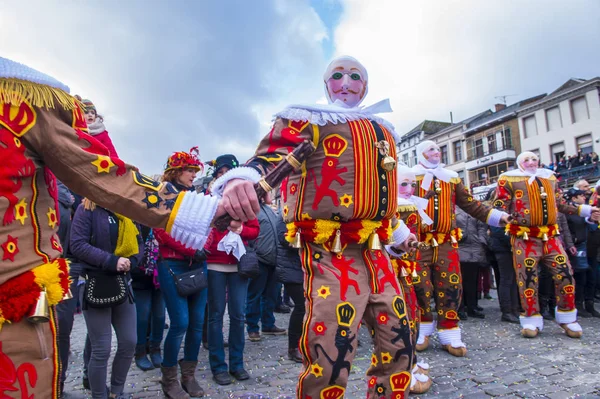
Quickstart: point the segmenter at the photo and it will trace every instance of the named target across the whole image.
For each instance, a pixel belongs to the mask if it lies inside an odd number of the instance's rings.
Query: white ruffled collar
[[[532,184],[536,177],[547,179],[553,176],[555,172],[551,170],[543,168],[538,168],[535,173],[526,172],[519,169],[511,170],[503,173],[504,176],[515,177],[529,177],[528,184]]]
[[[419,214],[423,223],[429,225],[433,223],[433,220],[427,215],[426,211],[428,204],[429,200],[414,195],[413,194],[409,200],[404,198],[398,197],[398,206],[404,206],[411,205],[416,207]]]
[[[392,112],[388,98],[366,107],[361,106],[353,107],[347,107],[339,100],[332,104],[315,104],[311,105],[297,104],[290,105],[274,116],[277,117],[297,121],[307,121],[312,124],[323,126],[330,123],[333,124],[345,123],[361,119],[369,119],[385,127],[399,144],[401,138],[395,131],[393,124],[374,114]]]

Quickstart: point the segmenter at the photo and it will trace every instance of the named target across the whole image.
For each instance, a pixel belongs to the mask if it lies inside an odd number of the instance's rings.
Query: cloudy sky
[[[554,90],[570,77],[588,78],[600,76],[600,0],[507,0],[503,2],[472,0],[407,1],[389,0],[145,0],[30,0],[26,1],[0,1],[0,54],[52,75],[71,87],[71,92],[94,101],[122,158],[149,174],[160,173],[169,153],[199,145],[203,161],[224,153],[234,153],[242,162],[250,156],[260,138],[268,132],[272,115],[287,104],[324,102],[322,74],[331,57],[345,53],[359,58],[369,70],[369,93],[364,105],[389,97],[395,112],[386,116],[402,134],[425,119],[448,121],[451,110],[457,122],[493,106],[497,96],[508,95],[507,103]]]

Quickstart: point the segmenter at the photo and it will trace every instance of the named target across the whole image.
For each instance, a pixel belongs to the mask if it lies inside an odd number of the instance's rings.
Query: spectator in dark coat
[[[587,247],[588,232],[598,230],[598,224],[578,215],[566,215],[570,231],[573,238],[574,247],[569,248],[571,264],[574,272],[574,276],[576,283],[575,298],[577,310],[580,317],[600,317],[600,313],[594,309],[595,271],[588,262]],[[567,201],[575,205],[580,205],[586,202],[585,192],[578,189],[570,189],[566,194]]]
[[[515,272],[513,264],[512,249],[509,237],[505,235],[504,227],[498,227],[488,226],[490,233],[488,239],[488,245],[495,258],[498,265],[499,278],[498,291],[498,297],[502,316],[501,320],[506,322],[519,324],[520,304]],[[493,204],[495,189],[493,189],[488,192],[486,199]]]
[[[136,337],[136,314],[129,274],[130,269],[137,267],[142,257],[140,250],[143,245],[137,226],[130,220],[98,206],[86,199],[78,209],[73,219],[71,234],[71,251],[80,261],[85,262],[85,273],[89,279],[94,277],[123,275],[127,286],[127,299],[122,303],[107,307],[97,307],[87,306],[87,299],[84,299],[84,314],[91,346],[91,356],[88,366],[88,376],[93,398],[108,398],[106,383],[108,361],[111,353],[112,328],[114,328],[118,341],[112,367],[110,392],[113,398],[122,394],[135,349]]]
[[[478,309],[477,298],[477,285],[480,267],[487,264],[487,261],[485,248],[487,244],[487,225],[465,213],[463,210],[457,207],[456,212],[456,221],[457,225],[462,231],[462,239],[459,246],[460,263],[463,280],[463,300],[468,317],[485,318],[485,314]]]
[[[165,322],[165,302],[158,283],[158,244],[152,229],[142,225],[141,232],[144,244],[144,256],[142,264],[137,268],[131,271],[133,289],[136,301],[137,329],[137,341],[135,355],[135,360],[137,367],[144,371],[160,367],[162,359],[160,346],[162,342]]]
[[[275,273],[275,268],[277,261],[277,223],[279,218],[273,211],[269,205],[263,203],[258,217],[260,228],[259,237],[252,243],[259,261],[260,275],[249,280],[246,308],[246,320],[248,336],[250,341],[260,341],[259,322],[261,323],[262,334],[271,335],[286,335],[286,330],[276,326],[274,312],[279,294],[277,290],[278,285]]]
[[[288,331],[288,358],[296,362],[301,363],[302,359],[298,346],[302,331],[303,320],[305,313],[305,303],[303,283],[304,281],[304,273],[302,267],[298,249],[290,247],[290,243],[285,240],[287,229],[285,223],[282,218],[279,218],[277,226],[278,237],[277,258],[277,264],[276,273],[278,280],[284,284],[286,290],[291,297],[294,303],[294,307],[290,317]]]

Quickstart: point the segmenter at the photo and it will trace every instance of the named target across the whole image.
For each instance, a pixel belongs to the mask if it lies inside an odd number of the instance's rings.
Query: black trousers
[[[595,281],[595,270],[589,266],[587,269],[581,270],[574,270],[574,276],[576,284],[575,287],[575,298],[578,303],[585,301],[594,301]]]
[[[294,302],[294,307],[290,317],[288,329],[288,349],[293,349],[298,348],[299,339],[301,338],[304,315],[305,315],[305,307],[304,288],[302,283],[285,283],[284,285],[287,292]]]
[[[508,313],[519,314],[520,310],[520,304],[515,272],[513,264],[512,252],[495,252],[495,256],[498,269],[499,278],[499,282],[497,283],[500,308],[502,313]]]
[[[479,272],[479,268],[481,264],[477,262],[462,262],[461,260],[460,264],[461,268],[461,272],[463,280],[463,303],[464,307],[468,310],[472,310],[476,308],[478,303],[477,295],[477,291]]]

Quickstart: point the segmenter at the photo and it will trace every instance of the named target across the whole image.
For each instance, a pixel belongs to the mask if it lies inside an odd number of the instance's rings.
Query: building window
[[[560,142],[560,143],[551,144],[550,149],[552,157],[552,162],[558,163],[563,156],[565,155],[565,149],[564,142]]]
[[[585,120],[589,119],[589,112],[586,97],[582,96],[571,101],[571,110],[573,123],[576,123]]]
[[[554,107],[545,110],[547,129],[547,131],[551,131],[556,130],[562,128],[562,120],[560,110],[558,105]]]
[[[474,147],[475,157],[479,158],[484,156],[483,141],[481,138],[474,141]]]
[[[492,154],[497,152],[498,151],[496,143],[496,135],[494,134],[490,134],[492,135],[487,136],[488,148],[488,154]]]
[[[540,156],[540,152],[539,149],[534,149],[529,152],[531,152],[535,154],[538,158],[539,160]]]
[[[593,152],[593,147],[592,136],[591,134],[587,134],[576,138],[576,146],[579,152],[580,150],[582,154],[587,154]]]
[[[513,149],[512,137],[510,128],[506,128],[503,132],[503,149]]]
[[[447,145],[445,145],[440,147],[441,155],[441,162],[445,164],[448,164],[448,152]]]
[[[464,182],[465,176],[465,171],[463,170],[457,172],[458,176],[461,180],[462,181]]]
[[[528,138],[533,137],[538,135],[536,123],[535,115],[533,115],[523,119],[524,133],[525,138]]]
[[[405,165],[409,165],[409,155],[408,153],[404,153],[402,157],[402,161]]]
[[[456,163],[457,162],[462,161],[463,157],[462,152],[462,143],[459,139],[459,141],[455,141],[453,144],[454,159]]]
[[[413,150],[412,153],[412,161],[410,166],[414,166],[417,165],[417,157],[416,150]]]

